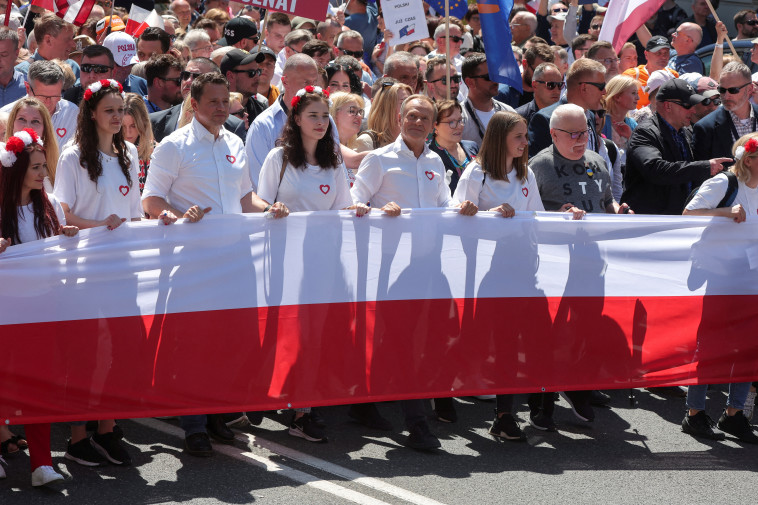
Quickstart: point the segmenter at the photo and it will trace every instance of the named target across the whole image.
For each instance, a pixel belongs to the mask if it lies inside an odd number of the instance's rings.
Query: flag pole
[[[720,20],[713,6],[712,5],[710,0],[706,0],[706,2],[714,18],[717,23],[721,21]],[[727,35],[726,40],[727,42],[731,51],[734,56],[738,56],[738,54],[733,45],[731,40]]]
[[[8,0],[7,3],[6,11],[4,21],[4,26],[8,26],[9,25],[9,21],[12,8],[12,0]],[[30,4],[29,9],[31,6]]]
[[[28,5],[27,10],[22,23],[22,27],[25,27],[27,21],[31,10],[32,5],[31,0],[30,0]]]
[[[446,39],[446,77],[447,75],[446,84],[446,95],[448,100],[452,99],[451,98],[451,82],[450,65],[451,61],[450,56],[450,27],[449,0],[445,0]]]
[[[115,0],[111,0],[111,10],[109,23],[106,32],[106,37],[111,34],[112,29],[114,10],[115,4]]]

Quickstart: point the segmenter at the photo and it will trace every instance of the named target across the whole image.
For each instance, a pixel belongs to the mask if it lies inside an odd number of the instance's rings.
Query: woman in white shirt
[[[52,196],[48,197],[44,189],[47,168],[45,152],[37,134],[34,130],[27,128],[14,134],[8,138],[5,147],[0,150],[0,162],[2,166],[0,174],[0,238],[0,254],[10,246],[62,234],[73,236],[79,231],[75,226],[65,226],[65,220],[61,206]],[[50,423],[26,424],[25,429],[29,451],[33,486],[41,486],[56,481],[63,480],[63,476],[53,470],[50,448]]]

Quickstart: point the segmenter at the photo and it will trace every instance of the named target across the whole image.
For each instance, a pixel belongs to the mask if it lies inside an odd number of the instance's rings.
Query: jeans
[[[198,433],[206,433],[207,415],[190,415],[188,416],[180,416],[179,418],[181,427],[185,432],[185,437]]]
[[[750,381],[743,383],[733,383],[729,384],[729,392],[726,406],[739,410],[743,410],[745,401],[751,385]],[[700,410],[705,410],[706,404],[706,397],[708,385],[692,385],[688,387],[686,402],[687,409]]]

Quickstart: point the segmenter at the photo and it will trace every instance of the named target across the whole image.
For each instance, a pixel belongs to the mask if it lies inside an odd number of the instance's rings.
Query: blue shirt
[[[693,53],[680,56],[676,54],[669,59],[668,67],[677,71],[680,75],[686,73],[696,73],[703,74],[705,70],[703,63],[698,56]]]
[[[29,67],[31,62],[27,60],[16,65],[15,69],[20,72],[25,76],[28,74]],[[80,75],[80,67],[74,60],[68,59],[64,61],[69,65],[70,65],[77,79],[79,79]],[[42,57],[36,50],[31,59],[33,61],[37,61],[46,60],[46,58]]]
[[[27,95],[25,84],[25,75],[15,69],[13,75],[7,86],[0,85],[0,107],[10,104]]]
[[[257,188],[261,168],[268,153],[276,147],[275,143],[282,131],[287,120],[288,113],[283,106],[281,96],[274,103],[255,118],[248,130],[245,142],[245,146],[250,173],[250,177],[254,188]]]
[[[351,14],[345,17],[345,25],[351,29],[360,32],[363,38],[364,54],[364,60],[366,59],[366,55],[370,56],[373,49],[376,44],[378,23],[378,8],[376,3],[369,2],[366,7],[366,13],[357,13]]]

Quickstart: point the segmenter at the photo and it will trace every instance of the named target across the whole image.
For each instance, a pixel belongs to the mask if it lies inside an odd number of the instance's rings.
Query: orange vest
[[[636,67],[628,69],[622,73],[622,75],[629,76],[638,81],[638,89],[639,99],[637,103],[637,109],[641,109],[649,104],[649,99],[648,94],[644,90],[648,80],[649,74],[644,64]],[[669,68],[663,69],[671,73],[675,78],[679,78],[679,73]]]

